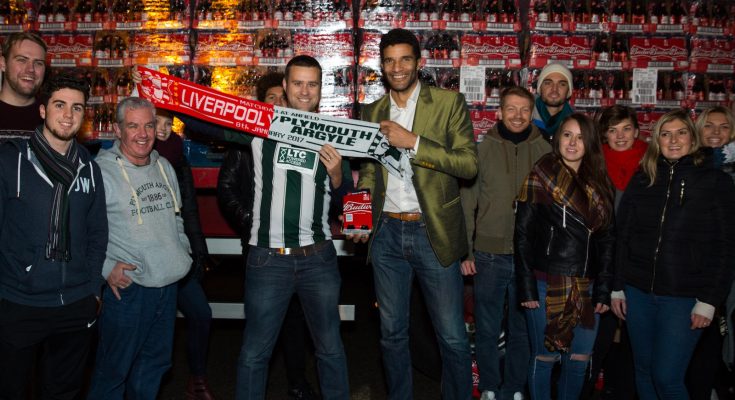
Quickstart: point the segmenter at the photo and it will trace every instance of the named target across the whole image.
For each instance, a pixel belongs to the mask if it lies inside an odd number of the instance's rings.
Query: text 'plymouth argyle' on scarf
[[[331,144],[343,157],[372,158],[384,165],[391,174],[401,177],[401,157],[408,157],[392,146],[380,131],[379,124],[357,120],[333,117],[316,113],[301,111],[226,94],[213,89],[142,67],[137,67],[143,78],[138,88],[141,97],[147,98],[157,107],[181,113],[237,131],[317,151],[325,144]]]

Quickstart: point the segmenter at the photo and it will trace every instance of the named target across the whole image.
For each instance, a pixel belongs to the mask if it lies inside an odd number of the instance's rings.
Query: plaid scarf
[[[530,201],[530,202],[549,205],[555,203],[573,210],[582,217],[583,221],[587,227],[594,231],[604,223],[606,212],[602,198],[599,193],[595,192],[592,187],[583,183],[573,171],[564,164],[562,160],[552,153],[548,153],[537,162],[521,188],[518,200],[522,202]]]
[[[591,281],[587,278],[583,278],[553,275],[547,275],[546,312],[547,324],[545,328],[545,334],[544,345],[550,351],[568,352],[571,346],[574,328],[581,323],[584,328],[593,329],[595,321],[594,312],[589,293]]]
[[[567,167],[556,155],[549,153],[541,158],[534,166],[523,186],[518,201],[530,201],[536,203],[549,205],[556,203],[575,211],[582,219],[586,226],[594,231],[604,223],[606,211],[601,198],[589,185],[584,184],[572,170]],[[546,314],[547,324],[545,330],[545,346],[551,351],[569,351],[573,337],[573,330],[579,323],[588,328],[594,327],[594,313],[589,292],[591,282],[588,278],[561,276],[547,274]]]
[[[72,140],[67,152],[64,156],[54,150],[43,135],[41,125],[29,139],[30,147],[44,171],[53,184],[53,200],[51,206],[48,234],[48,238],[45,250],[46,259],[61,261],[71,261],[70,244],[69,217],[69,189],[74,181],[79,164],[79,150],[76,141]]]

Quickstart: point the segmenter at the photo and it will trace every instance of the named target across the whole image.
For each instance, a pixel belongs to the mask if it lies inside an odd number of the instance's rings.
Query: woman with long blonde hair
[[[689,399],[684,380],[689,360],[703,329],[711,324],[715,305],[720,304],[727,294],[735,239],[735,186],[728,175],[712,167],[700,150],[701,144],[687,110],[675,110],[664,115],[655,125],[649,146],[641,163],[641,170],[631,180],[618,207],[615,281],[612,303],[613,313],[626,320],[634,357],[636,386],[641,399]]]

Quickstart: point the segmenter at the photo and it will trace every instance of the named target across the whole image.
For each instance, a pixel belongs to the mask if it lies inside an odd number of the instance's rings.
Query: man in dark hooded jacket
[[[104,280],[101,274],[108,238],[108,225],[105,207],[105,195],[100,170],[86,149],[77,143],[75,138],[82,124],[89,87],[85,82],[68,76],[54,76],[45,85],[39,110],[43,122],[28,139],[14,139],[2,144],[0,151],[0,399],[24,399],[37,351],[42,350],[42,398],[78,398],[83,384],[86,359],[98,309],[98,301]]]

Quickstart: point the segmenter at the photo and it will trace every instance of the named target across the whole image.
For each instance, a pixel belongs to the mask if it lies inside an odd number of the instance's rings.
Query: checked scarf
[[[73,139],[65,156],[55,151],[50,145],[42,133],[43,127],[38,127],[29,141],[32,150],[44,171],[53,184],[53,200],[51,205],[47,244],[45,248],[45,258],[58,261],[71,261],[70,244],[69,217],[69,189],[74,181],[79,164],[79,150],[77,142]]]
[[[564,165],[563,161],[553,154],[547,154],[537,162],[525,182],[518,200],[550,205],[556,203],[563,207],[566,214],[569,208],[580,216],[587,227],[594,231],[603,224],[606,211],[601,197],[590,186],[583,183],[574,172]],[[550,351],[569,351],[573,337],[573,330],[580,323],[587,328],[594,328],[594,312],[590,296],[590,279],[582,277],[572,277],[547,274],[546,312],[545,347]]]
[[[571,346],[574,329],[580,322],[584,328],[593,329],[595,320],[589,293],[591,279],[548,274],[547,279],[546,312],[547,324],[545,330],[544,346],[550,351],[568,352]]]

